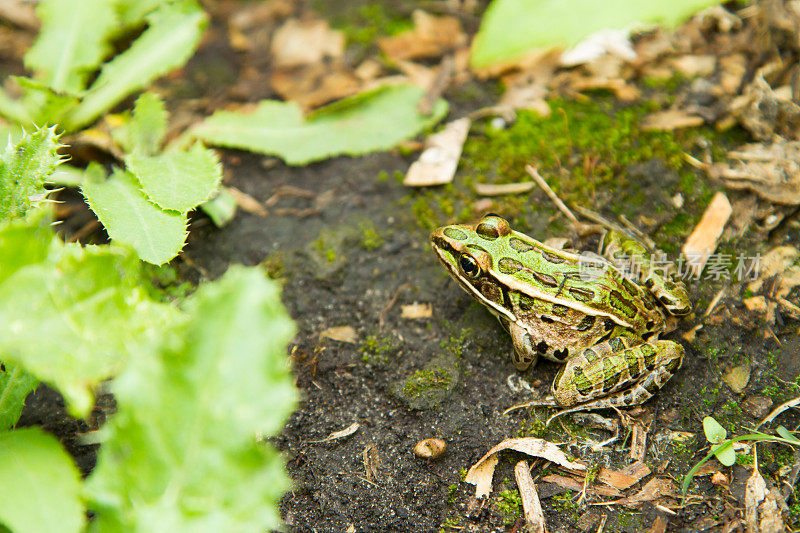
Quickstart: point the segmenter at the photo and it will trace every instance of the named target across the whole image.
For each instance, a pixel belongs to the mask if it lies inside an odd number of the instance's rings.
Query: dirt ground
[[[508,437],[537,436],[559,444],[569,455],[594,467],[618,470],[632,463],[630,426],[615,443],[594,452],[589,445],[612,436],[565,417],[544,429],[547,409],[521,410],[503,416],[504,409],[548,388],[560,366],[544,360],[522,375],[510,363],[511,339],[494,318],[449,279],[427,244],[430,226],[477,218],[484,211],[473,209],[480,196],[466,183],[480,163],[463,161],[452,185],[431,190],[409,190],[394,175],[405,173],[417,152],[396,151],[355,158],[341,157],[300,167],[245,152],[220,150],[227,184],[261,201],[280,195],[264,217],[241,210],[229,225],[217,229],[201,213],[193,217],[188,247],[175,263],[183,278],[193,281],[217,278],[232,264],[260,265],[284,286],[283,301],[300,329],[289,351],[302,401],[273,443],[285,453],[294,488],[281,501],[281,512],[290,532],[338,532],[521,531],[522,512],[512,470],[520,455],[506,452],[495,475],[495,491],[489,501],[475,502],[473,486],[463,482],[465,471],[493,446]],[[666,338],[680,342],[687,351],[683,366],[665,387],[631,416],[647,430],[646,462],[655,477],[681,483],[686,472],[708,453],[701,420],[712,415],[734,435],[754,427],[773,407],[798,395],[800,321],[784,314],[771,324],[744,306],[744,283],[723,277],[691,284],[695,312]],[[694,479],[685,502],[675,492],[633,505],[604,505],[615,498],[592,493],[582,502],[579,493],[540,479],[552,471],[543,461],[533,468],[550,532],[615,531],[741,531],[744,485],[753,467],[744,458],[731,469],[719,466]],[[587,179],[593,193],[579,203],[614,220],[621,213],[666,249],[677,250],[700,218],[712,193],[725,189],[698,169],[677,172],[656,155],[616,169],[627,180]],[[208,40],[186,71],[163,84],[176,98],[204,95],[222,105],[242,66],[224,39],[224,22],[215,18]],[[508,217],[536,239],[576,235],[539,188],[510,199],[492,199],[491,210]],[[771,227],[755,223],[722,243],[727,253],[762,254],[779,245],[796,246],[800,238],[796,207],[782,210],[780,223]],[[85,471],[92,467],[91,451],[73,441],[78,427],[59,414],[59,400],[42,389],[28,403],[22,424],[42,423],[66,439]],[[444,92],[451,105],[449,120],[463,117],[498,100],[497,81],[472,81]],[[800,457],[784,446],[759,444],[759,464],[763,475],[778,486]],[[422,459],[413,452],[419,440],[443,438],[448,450],[438,459]],[[746,364],[750,376],[738,393],[722,377]],[[484,133],[489,147],[491,118],[479,119],[471,136],[479,151]],[[404,318],[403,305],[431,304],[431,317]],[[345,343],[322,334],[332,327],[352,327],[356,336]],[[731,137],[706,137],[706,141],[730,150],[743,135],[740,130]],[[669,197],[678,188],[686,193],[683,207],[669,206]],[[800,423],[796,414],[783,414],[778,422],[792,430]],[[608,92],[583,94],[578,100],[610,102]],[[695,138],[675,140],[683,151],[698,153]],[[350,436],[325,440],[328,436],[355,423],[359,428]],[[790,497],[786,523],[796,523],[800,509]],[[749,191],[726,191],[732,203],[748,201]],[[266,87],[256,87],[252,98],[275,96]],[[411,3],[385,2],[407,15]],[[636,494],[651,477],[646,477],[623,494]],[[724,292],[710,315],[703,315],[720,290]],[[584,189],[565,187],[572,201]],[[629,104],[614,102],[606,109],[609,114]],[[546,144],[558,139],[531,138],[529,143]],[[478,18],[463,21],[473,29]],[[483,159],[501,158],[486,152]]]

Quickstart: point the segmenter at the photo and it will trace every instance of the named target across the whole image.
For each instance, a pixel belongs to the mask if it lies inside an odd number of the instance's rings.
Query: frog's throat
[[[461,287],[488,308],[493,314],[499,318],[501,317],[516,324],[518,320],[514,314],[504,307],[488,299],[463,277],[457,269],[447,260],[446,253],[434,247],[434,249],[440,261],[451,274],[458,282]]]

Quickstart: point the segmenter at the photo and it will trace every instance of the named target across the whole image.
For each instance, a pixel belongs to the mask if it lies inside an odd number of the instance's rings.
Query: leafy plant
[[[57,139],[49,128],[25,136],[17,146],[10,145],[0,159],[3,191],[0,204],[9,214],[0,224],[0,358],[4,365],[0,374],[0,439],[0,523],[18,532],[61,531],[71,533],[84,530],[87,511],[94,517],[88,528],[94,531],[164,531],[187,530],[256,531],[280,526],[276,502],[289,486],[280,455],[257,437],[276,433],[294,407],[297,395],[288,369],[285,346],[296,330],[279,300],[279,288],[256,268],[232,267],[220,280],[203,285],[179,307],[151,300],[138,258],[125,246],[84,246],[60,241],[51,230],[48,208],[26,201],[19,189],[43,198],[42,187],[59,161]],[[25,397],[41,379],[63,393],[71,413],[84,417],[91,410],[93,390],[103,382],[115,394],[117,411],[99,433],[102,442],[96,467],[85,483],[56,439],[36,428],[7,431],[17,422]],[[11,169],[30,169],[27,182],[10,182]]]
[[[718,4],[720,0],[674,0],[668,1],[608,0],[601,2],[590,0],[494,0],[485,12],[480,29],[473,42],[471,52],[471,65],[477,69],[517,58],[537,48],[573,45],[585,37],[597,31],[608,28],[625,28],[637,23],[662,23],[673,26],[698,10],[708,6]]]
[[[261,101],[253,113],[219,111],[192,129],[191,134],[210,144],[279,156],[291,165],[300,165],[340,155],[358,155],[391,148],[401,141],[417,134],[440,121],[447,114],[448,104],[440,98],[429,117],[418,113],[417,106],[424,93],[423,89],[410,85],[392,86],[365,92],[324,107],[304,117],[300,108],[295,102]]]
[[[737,437],[727,438],[727,432],[713,417],[705,417],[703,421],[704,432],[709,442],[713,444],[708,454],[685,475],[682,485],[682,494],[685,496],[692,479],[700,468],[714,456],[725,466],[732,466],[736,461],[736,454],[732,447],[735,442],[748,441],[762,442],[763,441],[783,443],[792,446],[800,445],[800,440],[781,425],[776,430],[777,436],[771,435],[758,431]]]
[[[25,56],[25,65],[34,73],[31,78],[17,76],[16,81],[22,94],[19,100],[0,90],[0,114],[23,127],[33,124],[58,124],[64,131],[73,131],[85,126],[135,92],[145,87],[155,79],[184,64],[194,52],[207,21],[205,14],[194,0],[155,1],[148,0],[42,0],[36,9],[42,24],[37,40]],[[142,32],[129,47],[117,55],[113,55],[113,41],[143,27]]]
[[[86,200],[113,240],[130,244],[136,251],[140,258],[153,264],[161,264],[175,257],[185,243],[188,212],[213,195],[222,179],[221,168],[215,153],[197,143],[186,150],[171,148],[160,151],[165,136],[168,116],[161,98],[151,93],[144,93],[138,98],[132,113],[119,117],[121,124],[111,132],[114,138],[125,152],[126,170],[117,169],[108,178],[105,171],[99,164],[92,164],[87,168],[81,188]]]

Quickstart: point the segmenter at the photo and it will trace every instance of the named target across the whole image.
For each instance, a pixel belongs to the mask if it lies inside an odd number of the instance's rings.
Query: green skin
[[[665,384],[682,363],[684,348],[676,342],[656,339],[658,335],[667,330],[667,315],[682,316],[692,311],[686,286],[669,272],[662,275],[652,270],[648,250],[638,242],[613,231],[606,235],[601,246],[602,255],[582,254],[551,248],[525,235],[511,230],[506,220],[490,213],[474,225],[446,225],[430,234],[432,247],[450,275],[469,293],[491,311],[511,334],[515,350],[512,357],[517,370],[524,371],[535,363],[539,355],[565,365],[554,380],[552,391],[555,404],[567,409],[561,413],[641,404]],[[620,271],[633,258],[640,267],[634,281],[624,276]]]

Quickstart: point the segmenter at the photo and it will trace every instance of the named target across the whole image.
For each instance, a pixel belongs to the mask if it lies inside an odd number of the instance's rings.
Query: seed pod
[[[442,456],[446,450],[446,443],[443,439],[437,438],[428,438],[430,439],[425,439],[417,443],[414,448],[414,452],[418,457],[426,459],[436,459]]]

